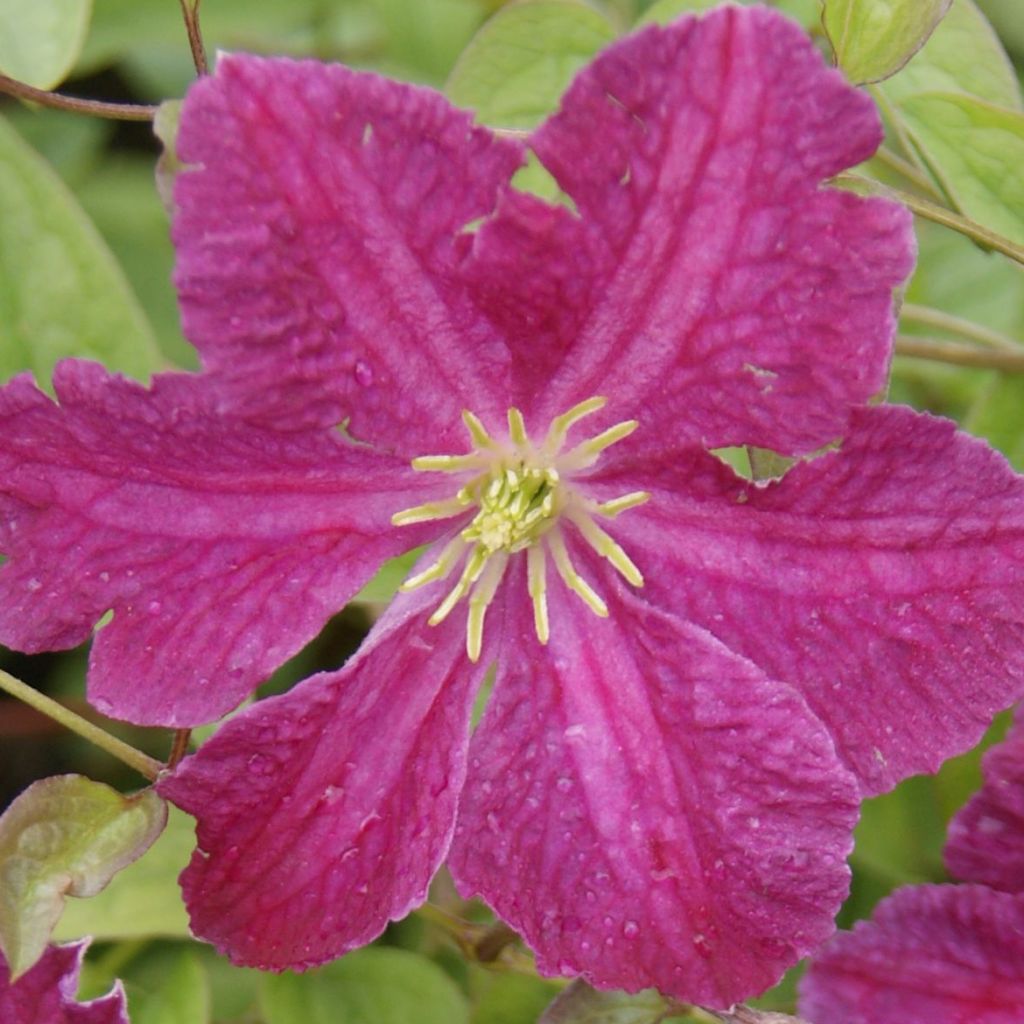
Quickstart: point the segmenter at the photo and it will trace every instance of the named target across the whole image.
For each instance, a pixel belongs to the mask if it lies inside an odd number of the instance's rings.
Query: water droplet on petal
[[[624,923],[622,930],[623,934],[626,938],[632,938],[639,934],[639,925],[634,921],[628,921]]]
[[[365,361],[359,358],[354,365],[353,374],[356,381],[360,386],[367,387],[372,386],[374,379],[373,368]]]

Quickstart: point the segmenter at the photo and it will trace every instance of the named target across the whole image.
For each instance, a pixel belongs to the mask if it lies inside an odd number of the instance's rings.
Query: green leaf
[[[468,1024],[468,1008],[464,996],[444,971],[426,958],[403,950],[369,946],[320,969],[303,974],[268,975],[262,980],[261,1007],[266,1024],[410,1024]]]
[[[997,105],[1020,110],[1022,103],[1020,86],[1012,65],[991,26],[972,0],[956,0],[949,12],[935,30],[922,50],[899,72],[876,87],[887,100],[898,105],[915,95],[934,92],[960,92]]]
[[[575,0],[526,0],[503,8],[482,27],[459,58],[445,89],[453,104],[474,109],[479,121],[491,125],[514,128],[531,128],[553,111],[576,71],[616,37],[614,27],[601,13]]]
[[[62,82],[74,64],[84,44],[92,9],[92,0],[0,0],[0,72],[41,89],[51,89]]]
[[[513,973],[500,973],[488,972],[486,987],[476,1001],[470,1024],[534,1024],[551,1001],[560,991],[558,984],[545,979]]]
[[[657,0],[643,15],[637,22],[638,27],[653,23],[665,25],[684,14],[699,13],[721,6],[722,0]],[[795,19],[808,30],[819,24],[819,0],[775,0],[768,5]],[[764,0],[735,0],[740,4],[749,6]]]
[[[194,820],[171,806],[165,830],[146,856],[119,874],[102,894],[87,903],[70,903],[54,933],[54,939],[65,941],[89,934],[100,940],[111,940],[162,937],[190,937],[187,917],[177,880],[189,860],[195,844]],[[145,913],[138,912],[140,907],[145,907]]]
[[[965,429],[976,435],[984,437],[995,447],[1002,451],[1017,470],[1024,471],[1024,375],[999,375],[980,393],[964,420]]]
[[[0,819],[0,943],[14,978],[32,967],[44,951],[63,908],[65,896],[91,897],[99,893],[116,873],[145,853],[166,825],[167,805],[150,788],[127,798],[110,787],[73,774],[45,779],[32,784],[11,804]]]
[[[856,84],[875,82],[889,77],[902,68],[923,45],[949,9],[953,0],[824,0],[823,23],[838,63],[848,78]]]
[[[618,991],[597,991],[581,980],[576,980],[557,996],[538,1020],[538,1024],[661,1024],[675,1018],[665,1017],[672,1012],[672,1004],[654,990],[646,990],[633,995]]]
[[[40,381],[48,381],[55,362],[69,355],[98,359],[111,368],[136,376],[147,376],[161,363],[152,332],[122,273],[99,234],[55,173],[4,121],[0,120],[0,381],[24,369],[33,370]]]
[[[390,601],[402,583],[410,573],[418,557],[422,554],[424,549],[421,547],[385,562],[373,578],[368,581],[352,600],[361,602],[382,603]]]
[[[209,985],[204,968],[196,952],[188,949],[159,950],[159,955],[148,958],[140,971],[132,970],[124,980],[132,1024],[208,1024],[211,1018],[211,1003]]]
[[[902,116],[923,156],[958,208],[969,217],[1020,244],[1024,244],[1024,124],[1024,114],[988,104],[966,95],[933,93],[914,96],[901,104]]]

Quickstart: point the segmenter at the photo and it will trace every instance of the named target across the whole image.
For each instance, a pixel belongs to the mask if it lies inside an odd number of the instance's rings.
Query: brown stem
[[[175,731],[170,752],[168,757],[167,768],[172,769],[178,765],[185,755],[187,751],[191,735],[191,729],[179,729]]]
[[[1004,350],[986,349],[964,344],[919,336],[897,335],[895,349],[897,355],[901,355],[922,358],[964,366],[993,369],[1008,373],[1024,373],[1024,351],[1018,352]]]
[[[499,921],[490,927],[474,944],[474,951],[477,960],[482,963],[493,963],[505,948],[518,940],[519,936],[515,931],[503,922]]]
[[[86,115],[118,120],[143,121],[151,121],[155,116],[158,107],[148,105],[115,103],[70,97],[58,93],[42,90],[0,74],[0,93],[39,104],[49,108],[66,110]]]
[[[208,65],[198,17],[201,0],[179,0],[184,19],[193,61],[198,76],[202,76],[208,74]]]

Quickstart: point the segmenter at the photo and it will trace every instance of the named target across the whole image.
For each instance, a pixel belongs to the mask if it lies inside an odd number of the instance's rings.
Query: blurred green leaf
[[[259,988],[264,974],[256,969],[236,967],[208,946],[202,946],[196,950],[204,967],[211,995],[212,1014],[217,1024],[232,1024],[237,1021],[249,1024],[260,1019],[258,1014]]]
[[[0,380],[28,368],[42,381],[48,380],[55,362],[68,355],[99,359],[109,367],[136,376],[146,376],[161,363],[149,326],[122,273],[99,234],[55,173],[6,123],[0,120],[0,297]]]
[[[1024,471],[1024,375],[1000,375],[992,380],[979,394],[974,404],[965,417],[964,424],[965,429],[978,436],[984,437],[995,447],[1004,453],[1017,470]]]
[[[471,1024],[534,1024],[560,990],[558,983],[541,978],[512,973],[503,974],[488,972],[486,986],[476,1001],[472,1013]]]
[[[166,803],[150,788],[128,798],[105,785],[75,774],[38,780],[21,793],[0,818],[0,944],[14,977],[31,968],[45,950],[68,895],[89,898],[100,892],[115,874],[149,849],[167,821]]]
[[[92,0],[0,0],[0,72],[41,89],[52,89],[63,81],[74,64],[84,43],[92,8]]]
[[[1024,113],[987,104],[970,96],[934,93],[917,95],[903,101],[900,109],[905,122],[927,162],[959,209],[969,217],[1020,244],[1024,244],[1024,122]]]
[[[473,109],[481,123],[514,128],[531,128],[554,109],[576,71],[616,37],[613,26],[601,13],[576,0],[529,0],[502,8],[482,27],[459,58],[445,89],[454,104]]]
[[[664,25],[687,13],[700,13],[722,5],[722,0],[656,0],[637,22],[638,26],[654,23]],[[820,24],[820,0],[769,0],[768,5],[791,17],[809,29]],[[734,0],[744,6],[764,2],[764,0]]]
[[[578,978],[558,995],[538,1020],[538,1024],[660,1024],[677,1018],[665,1016],[672,1008],[669,1002],[653,989],[634,994],[617,991],[598,991]]]
[[[126,973],[125,984],[129,1011],[132,1024],[207,1024],[211,1019],[211,1004],[209,986],[204,968],[196,952],[189,949],[174,948],[160,951],[160,955],[146,959],[144,972],[131,971]]]
[[[361,602],[382,603],[390,601],[397,591],[400,585],[410,573],[417,559],[423,552],[424,548],[417,548],[383,564],[376,574],[355,596],[352,600]]]
[[[468,1024],[469,1016],[466,1000],[454,983],[438,966],[421,956],[403,950],[369,946],[322,968],[302,974],[266,975],[262,981],[261,1006],[266,1024],[410,1024]]]
[[[177,882],[178,876],[188,862],[195,844],[194,819],[171,807],[165,832],[154,844],[147,855],[119,874],[102,894],[86,903],[70,903],[53,935],[57,940],[66,941],[88,934],[102,940],[158,937],[190,937],[187,916]]]
[[[875,82],[893,75],[921,48],[950,7],[952,0],[824,0],[823,23],[839,65],[850,80],[856,84]]]
[[[991,26],[972,0],[956,0],[949,12],[935,30],[922,50],[899,72],[876,87],[887,100],[898,105],[916,94],[937,92],[960,92],[1000,106],[1016,109],[1021,108],[1021,90],[1014,69]]]

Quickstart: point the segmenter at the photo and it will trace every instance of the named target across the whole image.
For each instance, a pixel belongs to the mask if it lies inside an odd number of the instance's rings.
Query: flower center
[[[463,455],[431,455],[412,459],[414,470],[461,474],[469,477],[453,498],[408,509],[393,515],[392,522],[398,526],[459,516],[476,506],[476,514],[428,568],[404,581],[401,588],[406,591],[446,577],[462,562],[461,576],[428,621],[433,626],[443,621],[463,598],[468,596],[467,651],[473,662],[480,658],[485,614],[502,580],[511,555],[523,551],[527,553],[528,588],[534,610],[535,632],[543,645],[549,638],[546,580],[548,551],[562,580],[599,616],[608,616],[607,605],[573,567],[563,533],[563,521],[570,522],[589,545],[635,587],[644,585],[641,573],[619,545],[594,521],[596,517],[611,518],[650,499],[647,492],[633,492],[601,504],[586,497],[572,485],[572,474],[593,466],[604,450],[632,433],[639,424],[634,420],[621,422],[563,452],[569,430],[580,420],[604,407],[606,398],[593,397],[553,419],[544,441],[536,447],[527,434],[521,412],[513,407],[508,412],[509,437],[506,443],[493,439],[473,412],[462,412],[474,449]]]

